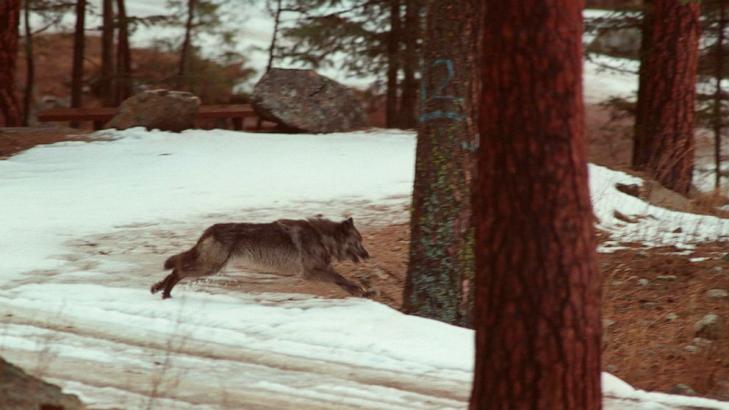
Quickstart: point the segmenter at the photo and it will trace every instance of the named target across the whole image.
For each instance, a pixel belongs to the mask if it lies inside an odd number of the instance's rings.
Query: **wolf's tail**
[[[164,269],[168,270],[174,268],[178,266],[183,266],[189,264],[190,261],[195,258],[196,254],[195,247],[189,250],[172,256],[167,259],[164,264]]]

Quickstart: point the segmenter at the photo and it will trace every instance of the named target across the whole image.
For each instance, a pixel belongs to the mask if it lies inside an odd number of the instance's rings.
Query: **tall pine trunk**
[[[85,44],[85,26],[86,0],[77,0],[76,7],[76,22],[74,36],[74,44],[71,89],[71,107],[77,108],[82,106],[83,81],[84,69],[83,71]],[[71,122],[72,126],[77,127],[78,122]]]
[[[116,104],[117,105],[132,95],[131,66],[131,54],[129,44],[128,23],[125,5],[125,0],[117,0],[118,25],[119,29],[118,33],[117,54],[117,68],[116,72],[117,76],[116,80],[117,90],[115,94]]]
[[[387,45],[387,79],[386,102],[386,128],[394,128],[398,126],[398,115],[397,111],[398,95],[398,75],[400,68],[400,51],[401,19],[400,12],[401,4],[401,0],[390,0],[390,30],[388,34]]]
[[[113,106],[114,104],[114,49],[114,19],[113,0],[103,0],[102,13],[102,40],[101,44],[102,48],[101,85],[101,95],[104,106]]]
[[[429,0],[427,16],[427,31],[424,38],[421,98],[416,157],[416,166],[411,219],[410,258],[403,299],[406,312],[461,326],[472,326],[473,278],[474,267],[473,252],[473,230],[471,222],[471,183],[474,159],[473,151],[478,133],[477,124],[477,103],[479,96],[479,53],[481,0],[455,0],[451,1]]]
[[[177,88],[182,88],[187,82],[190,56],[191,40],[196,4],[196,0],[188,0],[188,14],[185,26],[185,34],[181,50],[178,71],[178,75]]]
[[[23,98],[23,109],[22,126],[28,126],[30,121],[30,112],[33,99],[35,76],[35,70],[33,46],[33,38],[30,17],[31,9],[29,0],[25,0],[24,7],[25,45],[26,69],[26,83]]]
[[[696,74],[698,59],[698,44],[700,31],[699,16],[699,3],[695,1],[667,0],[647,0],[644,16],[640,74],[632,162],[634,168],[646,170],[666,187],[682,194],[689,194],[694,164],[694,138],[693,134]]]
[[[593,217],[588,187],[582,92],[582,2],[571,0],[487,0],[483,29],[482,95],[479,120],[480,141],[473,207],[476,230],[476,276],[474,318],[476,333],[476,362],[470,409],[561,409],[588,410],[601,408],[600,360],[601,346],[600,278],[596,267]]]
[[[712,118],[712,125],[714,136],[715,184],[715,189],[719,190],[721,182],[721,139],[724,122],[722,115],[722,94],[723,90],[722,85],[722,81],[724,73],[724,57],[723,53],[724,47],[724,31],[727,24],[726,17],[725,4],[723,1],[718,4],[719,10],[719,17],[717,33],[714,69],[715,91],[714,96]]]
[[[5,126],[17,126],[21,124],[21,115],[15,91],[15,74],[18,45],[18,39],[19,21],[21,4],[21,0],[4,0],[0,2],[0,111],[3,117]]]
[[[401,127],[407,129],[416,127],[416,115],[417,83],[416,75],[419,65],[418,40],[420,36],[420,19],[419,15],[423,0],[405,0],[406,5],[405,22],[403,30],[405,42],[404,63],[403,69],[404,73],[402,88],[402,94],[400,103],[399,118]]]

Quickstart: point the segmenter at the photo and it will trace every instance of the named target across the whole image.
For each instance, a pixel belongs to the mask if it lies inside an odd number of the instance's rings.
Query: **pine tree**
[[[189,57],[191,45],[191,39],[193,27],[193,21],[195,17],[196,7],[197,0],[187,0],[187,17],[185,25],[185,34],[180,53],[180,58],[178,70],[178,88],[182,87],[187,74],[189,62]]]
[[[398,111],[398,74],[400,70],[400,49],[401,43],[400,39],[401,31],[401,0],[389,0],[390,8],[389,12],[390,28],[387,37],[387,73],[386,96],[386,128],[396,128],[398,125],[397,119]]]
[[[646,170],[666,187],[682,194],[689,194],[694,166],[694,138],[693,134],[696,75],[698,60],[698,43],[700,30],[699,15],[699,3],[695,1],[671,0],[647,0],[643,25],[641,60],[632,163],[633,168]]]
[[[133,93],[132,74],[131,50],[129,44],[129,21],[126,12],[125,0],[117,0],[117,16],[118,36],[116,58],[117,65],[115,82],[116,84],[115,101],[115,105],[119,105],[123,101],[130,97]]]
[[[15,92],[15,73],[18,45],[18,40],[19,20],[21,4],[21,0],[3,0],[0,4],[0,109],[6,126],[18,126],[21,122],[21,116],[17,99]]]
[[[482,64],[482,94],[479,117],[480,143],[477,154],[474,201],[476,274],[474,316],[476,335],[476,361],[470,409],[563,409],[588,410],[601,408],[600,360],[601,348],[600,278],[595,261],[595,243],[592,208],[589,194],[582,94],[582,3],[571,0],[488,0],[485,5]]]
[[[417,125],[415,116],[418,82],[416,77],[420,63],[420,47],[419,43],[421,22],[420,13],[423,7],[422,0],[405,0],[406,7],[403,34],[405,39],[404,44],[403,70],[404,74],[399,112],[400,128],[413,128]]]
[[[729,78],[729,41],[727,30],[729,26],[729,5],[726,0],[705,0],[701,3],[702,13],[702,32],[706,34],[703,38],[702,47],[699,63],[699,79],[711,86],[699,88],[697,96],[698,103],[697,120],[701,125],[711,129],[714,137],[715,189],[719,188],[721,183],[722,145],[722,139],[728,124],[727,119],[729,115],[729,91],[721,80]]]
[[[101,78],[100,91],[104,106],[114,106],[114,36],[115,31],[114,22],[114,15],[113,0],[102,0],[102,40],[101,44],[102,50]]]
[[[282,26],[281,33],[288,41],[282,42],[275,54],[280,58],[304,64],[316,69],[336,66],[342,70],[356,76],[371,75],[378,77],[377,84],[386,84],[386,108],[388,126],[396,125],[414,127],[415,112],[420,61],[418,51],[421,33],[416,22],[422,20],[416,15],[410,15],[414,36],[407,34],[410,27],[398,27],[401,19],[397,18],[404,0],[288,0],[284,8],[297,12],[295,21]],[[405,37],[409,38],[412,44],[410,58],[402,58],[400,52],[406,42]],[[403,84],[398,84],[398,73],[406,67],[409,71]],[[401,87],[404,101],[398,108],[398,95]],[[414,0],[419,5],[424,0]]]
[[[33,45],[33,36],[30,18],[31,10],[31,0],[25,0],[23,8],[25,35],[24,41],[25,49],[26,79],[26,84],[23,95],[23,109],[22,126],[28,126],[30,120],[31,102],[32,104],[35,76],[35,69]]]
[[[473,231],[471,221],[471,179],[473,164],[473,152],[477,135],[477,111],[479,70],[478,65],[481,0],[461,0],[446,2],[430,0],[427,5],[427,28],[423,44],[424,63],[421,94],[422,105],[418,130],[415,178],[411,219],[410,257],[404,293],[404,310],[409,313],[436,319],[455,325],[471,326],[473,294]]]
[[[86,0],[77,0],[76,5],[76,23],[74,35],[74,44],[72,69],[71,98],[71,107],[82,107],[83,80],[84,74],[83,70],[85,49],[85,28]],[[78,123],[72,122],[72,126],[77,127]]]

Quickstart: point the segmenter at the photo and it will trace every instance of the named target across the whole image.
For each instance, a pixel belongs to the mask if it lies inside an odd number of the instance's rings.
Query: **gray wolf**
[[[350,260],[357,263],[370,257],[362,242],[362,238],[351,217],[338,223],[318,216],[302,220],[282,219],[269,223],[225,223],[213,225],[206,229],[191,249],[168,258],[164,264],[164,268],[173,271],[162,280],[152,285],[150,289],[153,294],[162,290],[162,299],[170,298],[173,287],[183,278],[208,276],[219,272],[229,260],[234,258],[248,268],[264,272],[299,274],[306,279],[334,283],[354,296],[370,296],[369,292],[359,285],[343,277],[332,268],[332,261]]]

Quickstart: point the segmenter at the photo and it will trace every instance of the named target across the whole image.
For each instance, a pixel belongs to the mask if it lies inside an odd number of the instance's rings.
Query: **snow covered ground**
[[[95,142],[70,142],[41,146],[0,162],[0,315],[0,355],[75,392],[94,408],[280,408],[465,409],[473,362],[473,332],[421,318],[407,316],[383,305],[363,299],[327,300],[299,294],[255,294],[198,284],[178,287],[174,299],[163,301],[149,294],[148,286],[163,276],[160,267],[166,255],[190,245],[205,225],[223,221],[266,221],[281,217],[305,217],[320,212],[332,217],[353,215],[359,225],[404,221],[413,179],[414,135],[406,132],[374,131],[324,135],[282,135],[211,131],[190,131],[179,134],[133,130],[100,134]],[[614,189],[614,182],[636,183],[633,177],[595,166],[591,167],[592,194],[601,226],[619,238],[657,242],[680,226],[683,233],[669,239],[689,247],[692,241],[718,238],[729,231],[724,220],[664,211]],[[605,373],[606,409],[675,409],[684,405],[729,410],[729,403],[638,391]],[[626,215],[650,215],[631,225],[613,217],[615,209]]]

